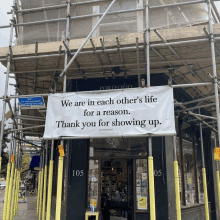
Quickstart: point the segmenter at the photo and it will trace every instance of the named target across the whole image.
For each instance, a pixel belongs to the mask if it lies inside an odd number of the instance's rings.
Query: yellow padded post
[[[17,168],[15,168],[14,177],[12,189],[12,198],[10,210],[10,220],[12,220],[14,215],[14,211],[12,210],[14,210],[15,200],[15,191],[17,176]]]
[[[49,172],[49,178],[48,187],[47,202],[47,209],[46,220],[50,220],[51,210],[51,203],[52,193],[52,189],[53,173],[53,167],[54,161],[52,160],[50,161]]]
[[[216,171],[217,187],[218,191],[218,195],[219,207],[219,211],[220,209],[220,184],[219,175],[219,171]]]
[[[176,204],[176,210],[177,220],[181,220],[181,210],[180,199],[179,186],[179,182],[178,167],[178,161],[174,161],[174,172],[175,188]]]
[[[42,186],[43,188],[43,182],[44,170],[42,167],[41,178],[40,189],[40,193],[39,197],[40,195],[39,202],[39,220],[41,220],[42,214],[42,195],[43,191]]]
[[[18,210],[18,205],[19,197],[20,183],[20,176],[21,174],[18,170],[18,182],[17,195],[16,209],[16,213]]]
[[[148,157],[148,161],[149,177],[149,187],[150,203],[150,220],[156,220],[155,205],[155,197],[154,180],[154,172],[153,161],[153,157],[151,156]]]
[[[62,192],[62,188],[63,172],[63,165],[64,157],[60,156],[59,157],[58,173],[57,184],[57,192],[56,209],[56,215],[55,219],[58,220],[60,220],[61,216],[61,204]]]
[[[18,194],[19,190],[18,192],[19,184],[19,170],[17,170],[17,178],[16,183],[16,187],[15,191],[16,189],[15,194],[15,199],[14,212],[14,216],[16,214],[18,202]]]
[[[203,180],[204,195],[205,203],[205,212],[206,220],[209,220],[209,214],[208,199],[207,186],[206,173],[206,169],[204,168],[202,168]]]
[[[10,180],[11,163],[8,163],[7,165],[7,169],[6,184],[5,195],[4,199],[4,203],[3,216],[3,220],[5,220],[7,207],[8,196],[8,192]]]
[[[47,180],[47,165],[45,165],[44,175],[44,179],[43,194],[43,200],[42,215],[42,220],[45,220],[45,214],[46,200],[46,194]]]
[[[38,178],[38,189],[37,202],[37,214],[39,214],[39,208],[40,194],[40,187],[41,179],[41,175],[42,171],[39,171]]]
[[[5,220],[9,220],[10,218],[10,209],[11,205],[12,193],[12,188],[14,176],[14,169],[15,165],[13,161],[12,163],[12,167],[11,171],[10,180],[8,194],[8,199],[7,203],[6,216]]]

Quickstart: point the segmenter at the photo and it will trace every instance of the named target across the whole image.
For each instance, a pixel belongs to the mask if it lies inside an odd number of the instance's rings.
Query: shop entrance
[[[101,210],[102,220],[132,220],[133,218],[133,187],[133,159],[102,159],[101,164]]]

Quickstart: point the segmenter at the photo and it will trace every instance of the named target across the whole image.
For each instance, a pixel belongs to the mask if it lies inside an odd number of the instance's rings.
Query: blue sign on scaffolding
[[[20,107],[24,109],[25,108],[30,108],[34,109],[45,108],[45,104],[43,98],[44,97],[29,97],[25,98],[19,98],[19,101]]]

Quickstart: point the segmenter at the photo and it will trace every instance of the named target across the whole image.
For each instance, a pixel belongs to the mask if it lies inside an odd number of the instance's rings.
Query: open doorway
[[[134,211],[133,204],[133,159],[102,159],[101,164],[101,214],[102,220],[133,220],[133,209]]]

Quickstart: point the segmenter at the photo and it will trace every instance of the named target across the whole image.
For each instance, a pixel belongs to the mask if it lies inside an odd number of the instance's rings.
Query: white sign
[[[122,90],[103,91],[55,94],[49,94],[48,99],[46,121],[44,137],[46,139],[55,139],[61,137],[81,137],[85,138],[94,137],[121,136],[145,136],[150,135],[154,136],[175,135],[174,109],[173,96],[173,89],[168,86],[156,86],[158,87],[142,88],[134,88]]]

